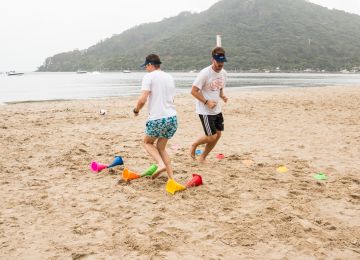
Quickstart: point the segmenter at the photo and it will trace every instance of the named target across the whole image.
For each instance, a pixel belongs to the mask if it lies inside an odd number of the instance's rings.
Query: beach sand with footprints
[[[169,145],[176,180],[184,185],[194,172],[202,176],[203,184],[171,195],[165,191],[166,175],[160,175],[157,179],[143,178],[134,180],[129,183],[122,181],[120,177],[124,167],[120,166],[97,173],[90,171],[89,165],[92,160],[110,164],[116,155],[121,155],[128,169],[141,173],[153,163],[141,146],[146,112],[135,118],[131,112],[137,97],[128,97],[94,100],[27,103],[12,104],[0,107],[0,176],[0,259],[237,259],[241,258],[260,259],[301,259],[328,258],[357,259],[360,255],[360,87],[323,87],[262,90],[226,90],[229,101],[223,108],[225,120],[225,132],[206,163],[200,165],[189,158],[189,148],[194,139],[204,133],[194,109],[194,101],[190,94],[177,96],[176,101],[179,118],[179,129]],[[318,173],[325,173],[327,180],[318,180],[313,177]],[[224,154],[224,159],[215,158],[218,153]],[[108,112],[100,116],[100,108]]]

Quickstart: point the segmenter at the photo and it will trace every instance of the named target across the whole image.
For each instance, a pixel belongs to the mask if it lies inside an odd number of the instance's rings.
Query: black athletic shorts
[[[206,135],[209,136],[216,134],[217,131],[223,131],[224,129],[224,121],[222,113],[220,113],[216,115],[203,115],[199,114],[200,119],[201,121]]]

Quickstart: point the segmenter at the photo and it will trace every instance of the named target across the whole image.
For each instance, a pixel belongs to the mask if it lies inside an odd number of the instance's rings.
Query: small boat
[[[80,74],[86,74],[88,72],[86,71],[79,70],[75,73]]]
[[[129,70],[123,70],[123,73],[131,73],[131,71]]]
[[[24,73],[14,71],[10,71],[5,73],[9,76],[20,76],[24,74]]]

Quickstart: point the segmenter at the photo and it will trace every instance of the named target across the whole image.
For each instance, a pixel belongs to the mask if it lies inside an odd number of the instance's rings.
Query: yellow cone
[[[175,192],[185,190],[186,188],[186,187],[178,183],[172,179],[169,179],[166,185],[166,191],[172,194],[175,194]]]

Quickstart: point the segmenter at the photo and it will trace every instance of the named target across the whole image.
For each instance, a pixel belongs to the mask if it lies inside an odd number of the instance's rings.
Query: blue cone
[[[123,160],[121,156],[115,156],[115,158],[113,162],[112,161],[112,165],[111,163],[107,168],[111,168],[118,165],[122,165],[124,164]]]

